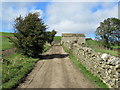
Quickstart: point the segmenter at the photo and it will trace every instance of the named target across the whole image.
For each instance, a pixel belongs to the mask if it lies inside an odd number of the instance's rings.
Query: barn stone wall
[[[64,37],[63,35],[61,42],[61,43],[68,42],[76,42],[80,44],[85,43],[85,37],[74,37],[76,36],[72,37]]]

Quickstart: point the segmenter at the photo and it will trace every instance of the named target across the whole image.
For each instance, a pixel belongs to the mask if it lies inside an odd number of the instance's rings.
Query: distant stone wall
[[[82,45],[72,43],[70,42],[66,42],[62,44],[64,45],[62,46],[64,46],[71,51],[71,52],[77,59],[79,61],[92,73],[96,76],[97,76],[105,83],[111,88],[116,88],[120,87],[120,58],[113,56],[107,55],[109,54],[104,54],[97,52],[96,52],[90,48],[81,46]]]
[[[76,42],[80,44],[85,43],[85,37],[62,37],[61,42],[61,43],[68,42],[68,41],[71,42]]]

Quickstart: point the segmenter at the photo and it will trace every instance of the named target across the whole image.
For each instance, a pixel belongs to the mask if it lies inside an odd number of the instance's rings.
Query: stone
[[[111,86],[114,86],[115,84],[115,79],[112,79],[110,83]]]
[[[109,66],[110,69],[114,68],[112,67],[114,66]]]
[[[107,60],[109,57],[109,55],[105,53],[104,54],[103,53],[101,57],[103,60]]]
[[[118,75],[113,75],[113,78],[118,79]]]
[[[117,79],[115,82],[115,86],[117,89],[119,84]]]
[[[109,59],[108,62],[113,65],[119,65],[120,63],[120,58],[113,57]]]
[[[116,75],[116,71],[112,70],[111,73],[112,75]]]
[[[120,69],[117,69],[117,72],[120,73]]]
[[[103,64],[104,63],[100,61],[99,64]]]
[[[116,65],[116,61],[113,61],[112,60],[111,65],[115,66]]]
[[[106,83],[110,83],[110,80],[108,79],[105,80]]]
[[[115,70],[120,69],[120,65],[116,65],[115,67],[117,69]]]
[[[108,73],[111,74],[113,72],[110,70],[108,70]]]
[[[118,75],[118,78],[120,78],[120,72]]]
[[[95,57],[97,55],[93,54],[92,53],[91,57]]]
[[[120,60],[117,60],[116,62],[116,66],[117,64],[120,65]]]

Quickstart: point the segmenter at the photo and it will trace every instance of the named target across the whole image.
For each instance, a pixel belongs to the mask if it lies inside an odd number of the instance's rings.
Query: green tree
[[[114,44],[118,44],[119,43],[120,33],[120,19],[114,18],[109,18],[107,19],[106,19],[102,22],[101,22],[99,27],[97,28],[95,32],[96,36],[96,39],[101,41],[102,42],[104,46],[109,48],[111,44],[114,45]]]
[[[45,36],[46,38],[46,36],[45,32],[46,34],[47,24],[46,26],[40,17],[39,19],[40,13],[36,12],[37,13],[30,13],[25,17],[24,18],[21,16],[20,15],[17,19],[16,17],[14,27],[15,31],[14,36],[17,38],[13,40],[12,38],[11,40],[14,44],[16,46],[17,50],[18,51],[25,55],[33,57],[35,57],[39,56],[40,52],[41,54],[43,50],[43,47],[46,41]]]
[[[58,33],[54,30],[53,29],[50,33],[50,31],[46,33],[47,41],[47,42],[51,44],[53,42],[55,34]]]

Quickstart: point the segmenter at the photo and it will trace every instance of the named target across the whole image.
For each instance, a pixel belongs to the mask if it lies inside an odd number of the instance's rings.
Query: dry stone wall
[[[64,42],[63,45],[64,46],[71,51],[71,52],[77,59],[79,61],[91,72],[96,76],[97,76],[105,83],[111,88],[117,88],[119,87],[120,89],[120,59],[119,57],[111,56],[107,54],[103,54],[98,52],[96,52],[92,49],[87,47],[84,47],[76,43],[77,44],[69,42]]]

